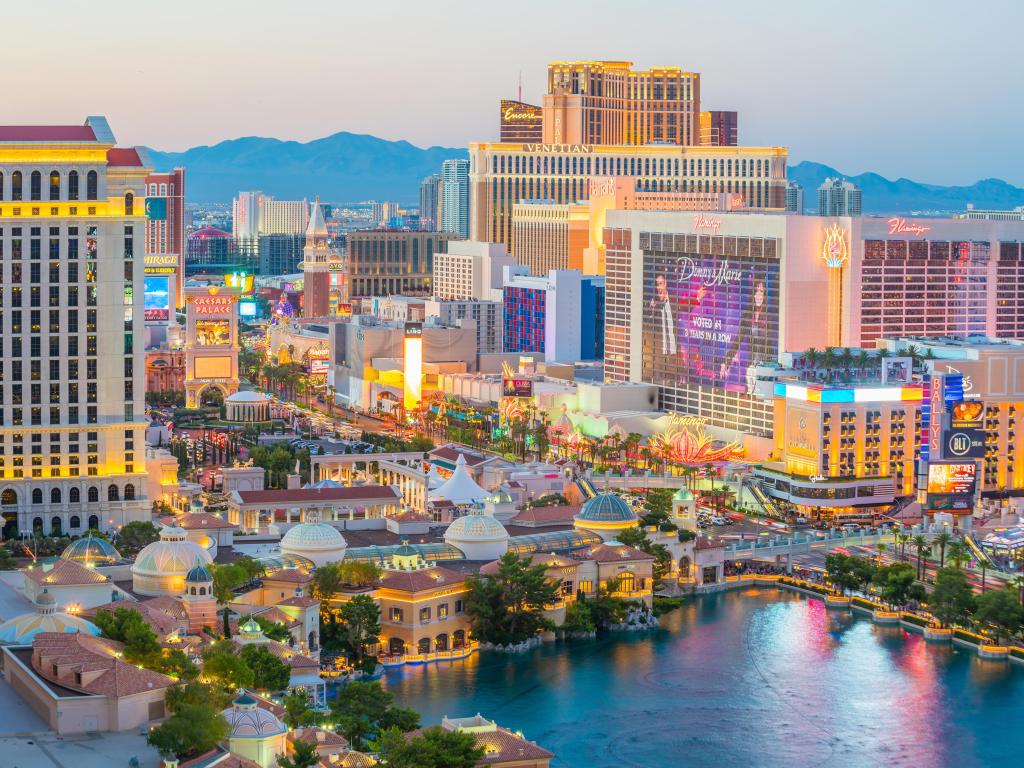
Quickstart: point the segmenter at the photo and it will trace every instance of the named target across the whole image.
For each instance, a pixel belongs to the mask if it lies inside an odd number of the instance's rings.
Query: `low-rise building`
[[[78,562],[61,558],[51,563],[41,563],[24,571],[24,588],[26,598],[34,602],[45,590],[53,597],[58,608],[64,610],[77,611],[106,603],[112,599],[112,594],[118,591],[109,577],[92,568]]]

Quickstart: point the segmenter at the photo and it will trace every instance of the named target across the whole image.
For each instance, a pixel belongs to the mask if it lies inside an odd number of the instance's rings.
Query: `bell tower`
[[[201,635],[203,627],[216,627],[217,615],[216,599],[212,593],[213,581],[212,576],[202,563],[198,563],[186,574],[183,598],[183,604],[188,620],[188,633],[194,635]]]

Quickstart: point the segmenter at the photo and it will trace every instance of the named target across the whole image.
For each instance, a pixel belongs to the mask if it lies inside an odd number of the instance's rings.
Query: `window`
[[[53,488],[50,495],[51,497],[51,504],[61,504],[61,492],[59,488]]]
[[[37,488],[32,490],[32,504],[43,504],[43,493],[41,489]]]
[[[71,488],[69,494],[69,503],[80,503],[80,490],[77,488]],[[78,527],[78,525],[73,523],[73,527]]]
[[[127,502],[135,499],[135,490],[133,484],[126,484],[124,491],[124,498]]]
[[[19,201],[23,199],[22,186],[22,174],[19,170],[12,173],[12,200]]]
[[[393,622],[400,623],[403,621],[404,617],[403,609],[395,607],[392,607],[390,611],[390,620]]]
[[[55,201],[60,199],[60,174],[55,170],[50,173],[49,180],[49,201]]]
[[[79,200],[79,176],[78,172],[73,170],[68,174],[68,200]]]
[[[41,173],[38,171],[33,171],[30,176],[30,200],[37,201],[41,199]]]
[[[119,490],[115,484],[111,484],[108,488],[108,501],[116,501],[120,498],[119,494]]]
[[[427,607],[420,609],[419,618],[420,623],[426,623],[430,622],[431,618],[431,608]]]
[[[127,192],[125,196],[124,205],[125,206],[124,211],[126,216],[134,215],[134,196],[131,192]]]
[[[87,494],[87,499],[90,503],[99,501],[99,489],[96,487],[89,487]],[[92,523],[90,521],[90,527],[93,527]]]
[[[98,200],[98,177],[96,171],[89,171],[87,174],[87,200]]]

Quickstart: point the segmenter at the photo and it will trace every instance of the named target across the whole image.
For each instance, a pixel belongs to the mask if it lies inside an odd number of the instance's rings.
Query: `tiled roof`
[[[160,597],[142,602],[135,602],[124,600],[108,603],[82,611],[87,617],[94,618],[99,611],[104,610],[112,613],[121,608],[132,610],[138,613],[143,619],[158,636],[163,637],[180,630],[186,617],[183,606],[173,598]],[[173,607],[167,603],[174,603]]]
[[[301,741],[314,744],[319,748],[324,747],[335,749],[341,749],[346,748],[349,744],[348,740],[339,734],[335,732],[316,727],[309,727],[296,730],[291,733],[289,738],[293,741]]]
[[[255,491],[236,491],[243,504],[262,503],[270,504],[277,503],[294,503],[318,501],[387,501],[399,499],[401,495],[390,486],[369,485],[345,488],[278,489]]]
[[[142,167],[142,162],[137,150],[134,148],[113,148],[107,151],[107,162],[108,166],[121,167]]]
[[[254,614],[265,620],[290,626],[298,624],[296,620],[279,609],[275,607],[271,607],[266,610]]]
[[[472,452],[448,446],[443,446],[429,451],[429,455],[433,458],[439,459],[448,462],[455,462],[461,454],[464,457],[466,464],[471,467],[475,466],[496,458],[491,456],[482,455]]]
[[[110,582],[107,577],[74,561],[58,559],[51,566],[45,565],[25,570],[23,576],[42,586],[75,586]]]
[[[190,530],[228,529],[238,527],[228,521],[211,514],[205,513],[188,513],[174,518],[174,524],[183,529]]]
[[[510,523],[544,523],[571,522],[573,518],[580,510],[580,505],[562,505],[560,506],[549,506],[524,509],[511,519]]]
[[[96,137],[92,127],[85,125],[52,125],[48,126],[0,126],[0,142],[73,142],[96,141]]]
[[[698,536],[695,541],[695,550],[701,550],[722,548],[726,547],[724,541],[717,540],[713,540],[703,536]]]
[[[315,660],[307,656],[298,653],[285,644],[270,639],[258,644],[265,647],[281,660],[285,662],[293,669],[306,669],[308,668],[319,669],[319,663]],[[240,650],[244,645],[240,640],[236,634],[232,639]]]
[[[633,547],[621,544],[611,546],[605,542],[588,549],[573,554],[579,559],[586,559],[600,562],[654,561],[653,556]]]
[[[262,580],[265,583],[269,581],[274,582],[298,583],[303,584],[311,582],[313,579],[312,573],[305,573],[296,569],[287,569],[276,572],[272,575],[263,577]]]
[[[345,754],[340,763],[341,768],[371,768],[377,765],[377,761],[371,755],[356,751],[350,751]],[[328,765],[333,768],[339,764],[331,764],[325,760],[321,760],[321,765]]]
[[[532,553],[529,557],[529,564],[533,566],[542,564],[550,568],[554,567],[563,568],[579,568],[579,563],[569,558],[553,553]],[[499,561],[493,561],[482,566],[479,572],[482,574],[492,574],[497,573],[499,566]]]
[[[474,736],[478,746],[482,746],[485,750],[484,755],[478,765],[484,765],[491,763],[551,759],[554,754],[510,731],[499,726],[494,731],[474,732]]]
[[[319,605],[320,601],[314,598],[306,596],[293,596],[293,597],[280,601],[277,605],[289,606],[303,608],[307,608]]]
[[[55,633],[41,633],[33,639],[33,670],[42,677],[72,690],[118,698],[171,686],[174,681],[167,676],[128,664],[115,657],[122,645],[111,641],[79,634]]]
[[[438,566],[408,570],[395,570],[387,569],[383,570],[379,581],[380,587],[408,592],[418,592],[445,587],[464,582],[467,578],[463,574]]]

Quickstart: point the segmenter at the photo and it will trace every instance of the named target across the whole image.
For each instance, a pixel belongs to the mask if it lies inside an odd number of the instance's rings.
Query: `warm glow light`
[[[422,395],[422,336],[407,336],[404,340],[404,405],[407,411],[413,409],[419,405]]]

